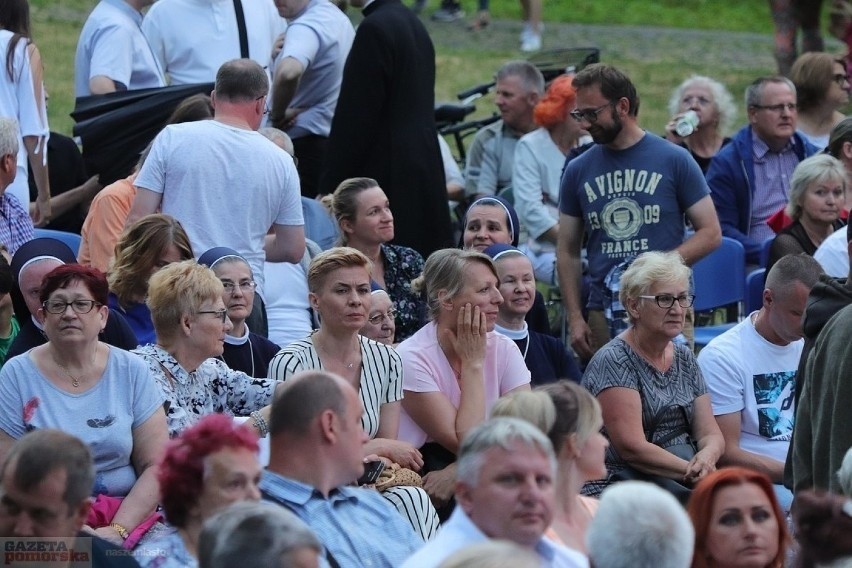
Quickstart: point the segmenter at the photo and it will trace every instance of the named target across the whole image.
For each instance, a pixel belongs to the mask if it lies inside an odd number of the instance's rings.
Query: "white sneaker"
[[[538,34],[535,33],[530,22],[526,21],[523,24],[523,28],[519,35],[519,40],[522,44],[530,35],[540,35],[544,30],[544,23],[540,23],[539,27],[540,27]]]
[[[535,52],[541,50],[542,42],[541,35],[535,33],[531,31],[521,40],[521,45],[520,50],[523,52]]]

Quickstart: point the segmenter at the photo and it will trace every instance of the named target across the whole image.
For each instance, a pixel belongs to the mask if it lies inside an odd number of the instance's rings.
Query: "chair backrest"
[[[763,293],[765,286],[766,268],[761,268],[751,272],[746,276],[745,309],[746,315],[761,308],[763,301]]]
[[[75,256],[78,256],[81,242],[81,236],[77,234],[63,231],[39,228],[34,228],[34,238],[52,238],[60,241],[67,245],[73,252]]]
[[[693,267],[693,275],[696,296],[694,307],[695,311],[703,311],[743,301],[744,297],[745,269],[745,254],[743,245],[739,241],[726,237],[722,237],[722,242],[717,249],[696,263]]]

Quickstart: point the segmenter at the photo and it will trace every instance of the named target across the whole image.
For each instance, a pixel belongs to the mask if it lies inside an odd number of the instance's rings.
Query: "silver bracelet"
[[[253,426],[258,430],[260,438],[265,438],[269,432],[268,424],[259,411],[250,412],[250,416],[253,420]]]

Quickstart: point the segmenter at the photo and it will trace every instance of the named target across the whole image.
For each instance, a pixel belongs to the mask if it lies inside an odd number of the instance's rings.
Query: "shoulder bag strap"
[[[240,47],[240,58],[249,58],[249,51],[245,18],[241,0],[233,0],[236,17],[238,28]]]
[[[261,489],[261,495],[265,500],[279,505],[288,510],[298,517],[294,509],[287,503],[280,500],[265,490]],[[330,568],[341,568],[340,565],[333,556],[330,550],[327,546],[323,545],[327,562]],[[235,0],[235,3],[239,2],[241,0]]]

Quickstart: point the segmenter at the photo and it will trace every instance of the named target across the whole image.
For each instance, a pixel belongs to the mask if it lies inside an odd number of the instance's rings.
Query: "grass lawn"
[[[645,0],[544,0],[544,15],[549,24],[545,34],[545,48],[596,45],[602,49],[602,60],[624,68],[636,81],[643,102],[642,123],[651,130],[660,130],[667,120],[666,102],[673,86],[693,72],[709,75],[724,81],[739,100],[746,84],[758,74],[772,72],[770,21],[766,0]],[[506,60],[520,57],[517,47],[520,11],[518,0],[492,0],[492,13],[496,21],[478,36],[465,31],[463,23],[435,24],[428,21],[428,15],[437,8],[439,0],[431,0],[423,19],[431,30],[437,52],[438,81],[436,92],[438,100],[453,100],[456,92],[490,79],[497,67]],[[50,97],[49,119],[53,130],[69,134],[73,123],[68,115],[73,107],[73,66],[75,47],[80,28],[96,0],[30,0],[33,13],[33,35],[45,61],[45,78]],[[676,38],[664,38],[653,30],[637,28],[598,28],[594,25],[629,25],[760,33],[758,44],[753,54],[741,54],[732,65],[728,40],[715,41],[712,34],[703,33],[702,44],[689,49]],[[491,114],[493,107],[487,98],[479,102],[478,115]],[[475,8],[475,0],[463,0],[469,13]],[[729,48],[717,57],[713,55],[715,48]]]

